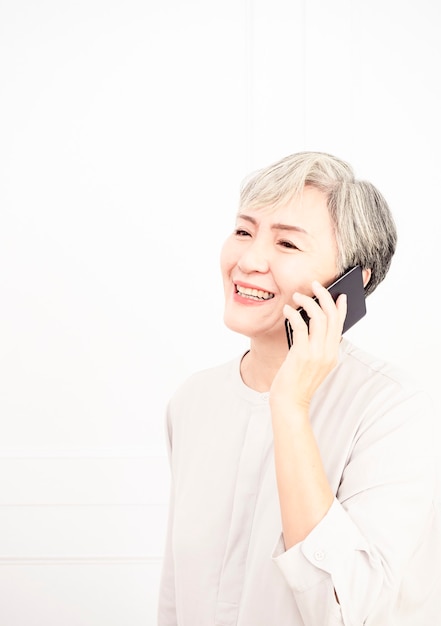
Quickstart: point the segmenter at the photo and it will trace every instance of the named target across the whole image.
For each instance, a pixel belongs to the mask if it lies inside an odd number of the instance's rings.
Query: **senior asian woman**
[[[361,350],[341,336],[347,305],[345,294],[334,301],[325,287],[350,267],[361,265],[365,294],[371,294],[387,273],[396,245],[396,227],[384,198],[371,183],[356,180],[348,163],[325,153],[294,153],[253,175],[242,187],[235,229],[222,248],[221,265],[225,296],[225,324],[250,338],[249,351],[227,363],[192,375],[173,395],[166,415],[172,474],[168,532],[159,600],[159,626],[434,626],[441,623],[439,525],[432,406],[426,393],[399,369]],[[293,346],[288,350],[284,321],[288,318],[293,330]],[[309,327],[298,310],[301,306],[308,313]]]

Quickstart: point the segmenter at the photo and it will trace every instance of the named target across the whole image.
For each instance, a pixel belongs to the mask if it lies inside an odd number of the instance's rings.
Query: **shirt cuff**
[[[272,557],[292,590],[297,592],[301,592],[317,584],[330,575],[337,575],[346,569],[345,565],[355,550],[367,551],[367,545],[366,541],[336,497],[331,507],[324,517],[303,541],[286,550],[283,541],[283,536],[280,537],[273,552]]]

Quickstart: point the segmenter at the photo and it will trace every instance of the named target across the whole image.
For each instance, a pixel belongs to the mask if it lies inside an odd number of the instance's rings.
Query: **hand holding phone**
[[[340,294],[346,294],[347,298],[347,312],[342,332],[343,334],[366,314],[366,309],[363,280],[361,267],[358,265],[348,270],[327,288],[335,301]],[[285,328],[289,348],[291,348],[293,341],[293,331],[290,322],[286,318],[285,323]],[[309,318],[304,308],[298,309],[306,324],[309,326]],[[316,296],[313,300],[317,301]]]

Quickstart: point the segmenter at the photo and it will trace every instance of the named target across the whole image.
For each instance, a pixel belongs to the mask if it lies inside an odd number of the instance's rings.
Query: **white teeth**
[[[236,285],[237,292],[244,296],[249,297],[261,300],[267,300],[273,298],[274,294],[266,291],[254,289],[243,287]]]

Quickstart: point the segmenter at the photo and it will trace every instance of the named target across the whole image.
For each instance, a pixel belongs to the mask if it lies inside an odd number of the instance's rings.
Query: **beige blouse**
[[[273,460],[272,433],[268,396],[246,387],[240,376],[240,359],[193,375],[172,397],[168,409],[167,424],[172,476],[168,538],[165,552],[159,603],[158,626],[421,626],[441,625],[441,542],[439,510],[436,506],[437,492],[432,406],[426,394],[393,367],[364,353],[343,339],[339,363],[314,396],[311,420],[335,500],[327,515],[303,541],[285,552]]]

